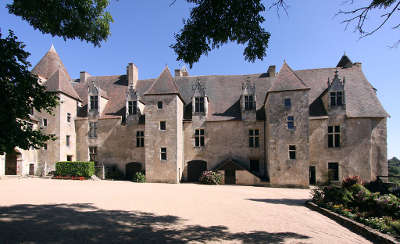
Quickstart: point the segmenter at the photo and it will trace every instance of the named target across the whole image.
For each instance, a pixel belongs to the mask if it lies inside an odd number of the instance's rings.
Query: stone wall
[[[236,184],[243,185],[256,185],[261,183],[261,182],[260,178],[257,177],[249,172],[245,170],[237,170],[236,173]]]
[[[76,161],[76,140],[75,123],[75,119],[77,115],[77,101],[66,95],[60,94],[59,117],[59,121],[60,131],[58,136],[60,145],[59,159],[57,161],[67,161],[67,155],[71,155],[73,161]],[[70,137],[70,144],[71,145],[67,146],[66,141],[66,137],[68,134]],[[67,113],[71,113],[71,118],[70,122],[67,121]]]

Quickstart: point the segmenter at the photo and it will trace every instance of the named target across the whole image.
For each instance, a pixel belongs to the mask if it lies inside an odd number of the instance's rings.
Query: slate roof
[[[286,62],[284,62],[282,67],[279,72],[276,79],[274,81],[271,88],[270,87],[269,92],[275,92],[286,91],[299,90],[310,89],[307,86],[296,74],[289,66]]]
[[[55,72],[60,69],[64,72],[68,80],[71,80],[71,77],[69,75],[62,62],[53,45],[52,45],[48,52],[47,52],[33,69],[32,72],[33,73],[45,79],[49,79],[53,74]]]
[[[179,94],[178,88],[174,81],[174,79],[171,74],[168,68],[166,66],[162,72],[149,89],[150,90],[146,91],[144,95],[152,95],[171,94]]]
[[[44,84],[46,86],[46,90],[49,91],[56,92],[60,92],[65,94],[77,100],[81,101],[81,99],[74,88],[73,87],[70,81],[69,75],[61,69],[56,70],[53,74]]]

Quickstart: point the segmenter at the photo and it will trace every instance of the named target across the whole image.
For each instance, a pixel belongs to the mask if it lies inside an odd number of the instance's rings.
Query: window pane
[[[333,135],[331,134],[329,135],[328,136],[328,146],[329,148],[333,147]]]
[[[296,146],[294,145],[289,145],[289,150],[296,150]]]
[[[259,135],[259,130],[254,130],[255,134],[255,135]]]
[[[289,151],[290,159],[296,159],[296,152],[294,151]]]
[[[288,122],[288,129],[293,129],[294,127],[294,123],[292,122]]]
[[[138,147],[140,147],[140,138],[137,138],[136,145]]]
[[[200,135],[204,135],[204,129],[200,129]]]
[[[286,106],[287,108],[291,107],[291,99],[290,98],[286,98],[284,101],[285,108]]]
[[[335,134],[335,147],[340,147],[340,134]]]
[[[338,163],[328,163],[328,174],[329,180],[337,181],[339,180]]]
[[[195,139],[195,146],[198,147],[199,147],[199,137],[196,136]]]
[[[249,137],[249,147],[254,147],[253,137]]]
[[[140,139],[141,143],[141,147],[144,147],[144,138],[143,137]]]
[[[333,126],[328,126],[328,133],[333,133]]]
[[[162,101],[158,101],[157,105],[158,107],[158,109],[162,109],[163,108],[163,104]]]
[[[335,126],[335,132],[338,132],[336,133],[340,132],[340,126]]]
[[[253,130],[249,130],[249,135],[252,136],[253,134]]]
[[[200,146],[204,146],[205,142],[204,144],[204,136],[201,136],[200,139]]]
[[[199,135],[199,130],[197,128],[195,131],[195,135]]]
[[[254,140],[255,138],[255,147],[258,148],[259,146],[259,137],[255,137]]]
[[[337,92],[337,105],[339,106],[343,105],[342,98],[342,93],[341,92]]]

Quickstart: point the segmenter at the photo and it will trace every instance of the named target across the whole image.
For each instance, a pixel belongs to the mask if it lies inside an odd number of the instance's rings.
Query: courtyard
[[[0,243],[129,243],[370,243],[366,239],[352,232],[326,217],[305,207],[304,202],[310,198],[310,190],[226,185],[213,186],[192,184],[177,184],[135,183],[124,181],[80,181],[9,177],[0,180]]]

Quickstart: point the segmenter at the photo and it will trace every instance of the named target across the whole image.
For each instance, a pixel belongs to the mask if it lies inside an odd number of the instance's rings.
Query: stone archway
[[[125,178],[128,180],[132,180],[136,173],[142,171],[142,164],[138,162],[129,162],[131,163],[127,163],[125,167]]]
[[[21,158],[21,153],[14,151],[15,152],[8,153],[6,154],[5,167],[5,174],[8,175],[17,175],[18,171],[17,163]]]
[[[190,182],[198,182],[200,177],[203,172],[207,170],[207,163],[206,161],[198,160],[192,160],[187,163],[187,181]]]

